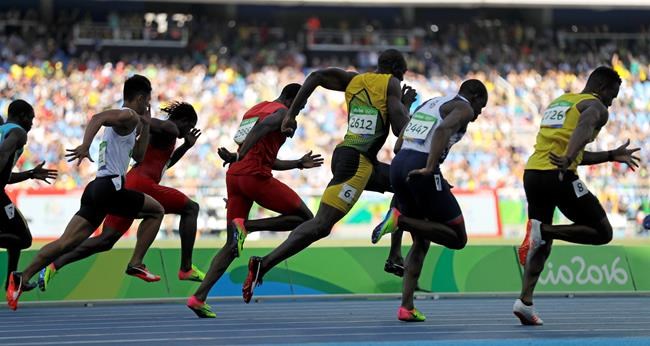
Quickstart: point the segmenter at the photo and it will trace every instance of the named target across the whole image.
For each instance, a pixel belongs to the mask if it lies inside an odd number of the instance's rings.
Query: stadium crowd
[[[581,168],[587,182],[600,198],[609,213],[634,213],[643,203],[647,209],[650,180],[646,163],[650,160],[650,57],[647,53],[647,41],[630,42],[606,41],[590,42],[557,39],[561,31],[543,32],[520,25],[487,27],[475,24],[463,26],[414,27],[413,52],[408,55],[409,70],[404,82],[417,90],[419,98],[414,107],[424,99],[456,91],[462,79],[475,78],[484,80],[491,98],[483,114],[468,130],[469,140],[461,141],[445,163],[445,177],[458,189],[502,188],[513,198],[521,198],[523,168],[532,148],[541,112],[552,99],[566,91],[580,91],[590,70],[601,64],[612,64],[624,80],[619,96],[610,109],[610,121],[597,140],[588,147],[593,150],[611,149],[630,139],[633,146],[640,146],[642,166],[636,174],[620,165],[604,165]],[[167,173],[163,183],[181,187],[190,194],[207,195],[224,187],[225,169],[216,153],[219,146],[235,149],[232,137],[243,113],[259,101],[275,99],[284,84],[303,81],[312,68],[333,64],[350,69],[365,64],[336,58],[321,58],[308,67],[302,50],[290,39],[282,47],[270,48],[275,44],[262,44],[253,51],[257,37],[246,36],[242,29],[229,39],[196,37],[187,55],[168,60],[131,54],[116,61],[93,52],[79,50],[71,44],[69,35],[48,35],[35,27],[33,34],[0,33],[0,113],[4,115],[11,99],[22,98],[35,105],[36,118],[27,148],[18,165],[18,169],[29,169],[43,160],[60,171],[55,184],[56,188],[71,189],[82,187],[94,173],[95,164],[85,163],[78,167],[64,160],[65,149],[78,145],[89,117],[103,109],[120,105],[122,82],[132,73],[142,73],[151,79],[154,88],[152,110],[172,100],[183,100],[193,104],[199,115],[198,126],[204,132],[196,145],[181,162]],[[343,94],[317,90],[299,118],[299,132],[281,149],[280,158],[298,157],[310,150],[325,155],[325,166],[307,175],[300,171],[278,172],[278,177],[306,195],[319,192],[330,178],[329,165],[332,149],[345,133],[346,113]],[[381,161],[391,161],[393,137],[378,156]]]

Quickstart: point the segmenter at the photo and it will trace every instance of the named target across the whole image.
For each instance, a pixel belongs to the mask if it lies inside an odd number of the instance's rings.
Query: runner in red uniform
[[[280,132],[282,119],[300,88],[300,84],[290,84],[284,87],[279,98],[271,102],[263,102],[253,107],[245,114],[234,139],[240,146],[235,154],[224,148],[219,148],[219,154],[225,162],[231,164],[227,172],[226,182],[228,195],[227,204],[228,238],[226,243],[213,260],[204,280],[193,296],[188,299],[187,306],[200,317],[216,318],[209,305],[205,303],[210,290],[223,274],[233,260],[241,254],[247,233],[258,231],[289,231],[305,221],[310,219],[314,216],[298,195],[289,187],[272,176],[272,170],[287,170],[320,167],[324,160],[318,155],[314,155],[310,152],[297,160],[278,160],[277,154],[287,137]],[[256,220],[246,220],[254,201],[263,207],[281,214],[280,216]]]
[[[181,238],[181,262],[178,276],[180,280],[201,281],[205,275],[192,264],[192,254],[196,233],[196,225],[199,209],[198,204],[176,189],[159,184],[165,170],[175,164],[195,143],[201,131],[194,128],[197,121],[197,115],[192,105],[182,102],[176,102],[161,110],[169,115],[169,120],[152,119],[150,127],[151,137],[142,163],[137,164],[127,173],[125,187],[151,196],[163,206],[166,214],[177,214],[181,216],[179,231]],[[39,286],[44,292],[56,272],[66,265],[97,253],[110,250],[119,239],[131,226],[133,219],[108,214],[105,220],[102,233],[96,237],[89,238],[71,251],[58,258],[40,272],[39,279]],[[139,268],[139,270],[127,273],[149,282],[158,281],[160,277],[151,273],[145,268]],[[184,138],[185,142],[177,150],[175,147],[177,138]]]

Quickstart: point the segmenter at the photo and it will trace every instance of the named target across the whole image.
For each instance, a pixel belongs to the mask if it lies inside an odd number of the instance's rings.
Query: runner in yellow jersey
[[[608,108],[619,91],[621,79],[612,68],[601,66],[592,72],[583,91],[578,94],[565,94],[554,100],[543,113],[539,132],[536,139],[535,150],[527,163],[524,175],[524,187],[528,203],[529,219],[525,238],[519,250],[519,259],[524,268],[521,296],[514,302],[513,311],[523,325],[540,325],[544,323],[533,308],[533,290],[550,254],[553,238],[573,243],[599,245],[610,243],[612,236],[612,229],[605,212],[598,200],[578,177],[576,171],[577,165],[590,165],[613,161],[625,163],[633,169],[638,166],[639,157],[631,155],[640,148],[628,149],[629,141],[614,150],[601,152],[590,152],[584,150],[586,144],[591,143],[608,120]],[[556,207],[574,223],[569,225],[552,225],[552,217]]]
[[[254,287],[260,284],[264,274],[280,262],[296,254],[314,242],[329,235],[334,225],[349,212],[364,190],[369,190],[381,192],[390,191],[389,165],[377,162],[376,155],[384,144],[390,129],[397,136],[408,121],[409,108],[415,98],[416,92],[408,87],[401,89],[400,84],[407,69],[406,62],[400,51],[390,49],[379,55],[377,71],[361,74],[334,68],[329,68],[316,71],[308,76],[295,98],[283,121],[282,132],[292,137],[296,126],[295,118],[313,91],[319,86],[332,90],[344,92],[348,109],[348,129],[343,141],[335,149],[331,164],[333,177],[324,193],[316,216],[297,227],[283,243],[264,258],[252,257],[249,261],[249,272],[243,287],[243,298],[248,303],[252,297]]]

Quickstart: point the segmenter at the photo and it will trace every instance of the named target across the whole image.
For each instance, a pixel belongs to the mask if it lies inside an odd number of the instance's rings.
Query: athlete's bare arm
[[[49,169],[43,168],[45,161],[43,161],[32,169],[27,171],[11,173],[8,184],[12,184],[21,182],[30,179],[34,179],[41,180],[49,184],[48,179],[57,179],[58,171],[54,169]]]
[[[144,115],[139,115],[138,132],[138,137],[134,146],[132,154],[132,159],[138,163],[142,162],[144,159],[147,147],[149,143],[151,118],[151,109],[148,105]]]
[[[314,168],[319,167],[323,164],[324,160],[320,154],[312,154],[312,150],[299,159],[295,160],[282,160],[276,159],[271,169],[279,171],[295,169]]]
[[[94,162],[90,156],[88,151],[93,140],[99,130],[103,126],[108,126],[113,127],[118,134],[125,135],[131,132],[139,123],[139,116],[135,111],[128,109],[114,109],[99,113],[93,116],[86,127],[82,144],[73,149],[65,149],[69,152],[65,155],[68,159],[68,162],[78,160],[77,165],[81,163],[85,157]]]
[[[201,133],[201,130],[193,128],[185,135],[183,144],[177,148],[175,150],[172,154],[169,160],[168,167],[169,168],[175,165],[184,155],[191,147],[193,147]]]
[[[450,137],[468,124],[475,116],[472,108],[468,103],[460,101],[452,101],[442,106],[441,112],[448,112],[438,127],[434,131],[432,136],[431,145],[426,167],[421,169],[410,171],[409,176],[413,174],[423,174],[421,175],[431,174],[438,166],[440,157],[447,146],[449,142]],[[448,107],[449,110],[444,109]]]
[[[326,68],[311,73],[302,85],[283,121],[281,131],[289,137],[292,137],[297,125],[295,119],[299,112],[305,105],[309,97],[319,85],[330,90],[341,91],[345,91],[350,82],[358,73],[347,71],[337,68]]]
[[[8,163],[9,165],[16,151],[23,147],[27,141],[27,134],[25,130],[21,128],[13,128],[9,133],[0,145],[0,170],[3,170]]]
[[[400,81],[396,77],[391,77],[388,84],[387,95],[387,103],[388,119],[394,135],[397,136],[401,133],[402,129],[409,121],[409,109],[416,96],[415,90],[406,86],[403,90],[400,85]],[[403,98],[405,102],[402,102]]]
[[[287,111],[286,109],[279,109],[274,112],[255,125],[248,134],[245,139],[236,152],[231,152],[224,147],[219,148],[218,151],[219,156],[224,160],[224,165],[241,160],[256,143],[267,134],[280,129],[283,119]]]
[[[550,153],[551,162],[557,166],[561,172],[561,177],[563,176],[563,172],[567,170],[576,159],[579,152],[591,141],[596,129],[601,128],[607,122],[608,112],[606,107],[598,100],[586,100],[579,103],[577,107],[580,114],[577,126],[571,136],[565,153]]]
[[[629,138],[625,143],[613,150],[597,152],[593,152],[585,151],[580,165],[592,165],[607,162],[618,162],[627,164],[633,171],[639,167],[640,158],[632,154],[640,150],[640,147],[628,149],[630,142]]]

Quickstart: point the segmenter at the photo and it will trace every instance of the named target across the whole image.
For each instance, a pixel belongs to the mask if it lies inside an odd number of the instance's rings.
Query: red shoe
[[[248,274],[242,288],[242,295],[245,303],[249,303],[252,298],[254,292],[254,288],[262,284],[262,278],[260,274],[262,261],[261,257],[254,256],[249,259],[248,270]]]
[[[528,220],[526,226],[526,233],[522,243],[518,249],[518,253],[519,263],[523,266],[525,265],[530,246],[530,238],[531,224],[531,220]]]
[[[524,239],[521,245],[518,250],[519,263],[523,266],[526,264],[527,258],[532,257],[539,248],[546,243],[542,238],[541,231],[541,222],[537,220],[533,219],[529,219],[527,223],[526,234]]]
[[[18,303],[19,298],[23,291],[22,278],[21,273],[14,271],[9,275],[9,281],[6,293],[6,297],[7,303],[10,309],[15,311],[17,309]]]
[[[156,282],[160,280],[160,276],[154,274],[148,271],[144,263],[136,266],[127,265],[126,274],[139,278],[147,282]]]

